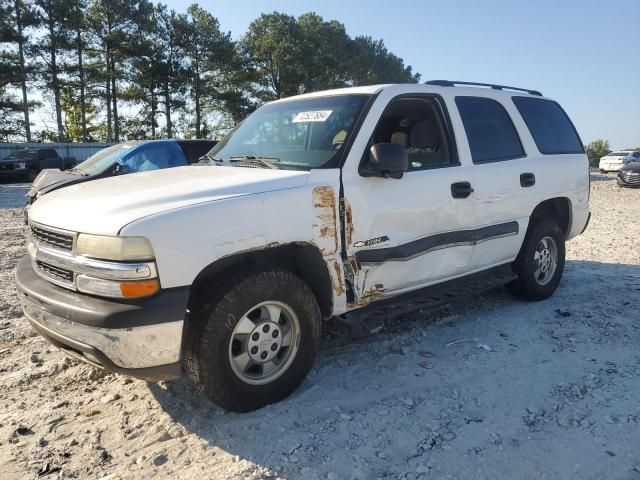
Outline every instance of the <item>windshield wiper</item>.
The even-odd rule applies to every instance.
[[[213,155],[209,153],[206,153],[206,154],[200,157],[198,162],[196,163],[199,164],[214,165],[218,165],[223,163],[222,159],[218,158]]]
[[[250,155],[241,155],[239,156],[233,156],[229,157],[229,162],[245,162],[247,163],[261,165],[267,168],[278,169],[275,163],[280,162],[280,159],[275,157],[269,157]]]
[[[89,174],[85,171],[82,169],[74,167],[68,171],[71,173],[76,172],[80,174],[82,176],[88,176]]]

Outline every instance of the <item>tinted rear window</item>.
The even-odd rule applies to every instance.
[[[513,97],[513,101],[529,129],[539,151],[543,154],[559,154],[580,153],[584,152],[581,141],[572,123],[560,105],[553,101],[526,97]]]
[[[631,152],[626,152],[622,151],[624,152],[612,152],[606,155],[607,156],[616,157],[621,156],[626,157]]]
[[[478,163],[506,160],[523,156],[524,151],[516,130],[507,112],[500,103],[492,99],[477,97],[456,97],[456,103],[462,119],[468,140],[473,162]]]

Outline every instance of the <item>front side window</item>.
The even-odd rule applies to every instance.
[[[634,152],[633,154],[633,158],[636,160],[640,160],[640,152]]]
[[[455,99],[466,133],[471,153],[473,163],[482,163],[508,160],[524,156],[524,151],[516,130],[507,112],[499,102],[489,98],[460,96]]]
[[[352,131],[363,108],[370,96],[366,95],[336,95],[330,96],[276,102],[263,106],[246,119],[211,150],[208,155],[225,163],[241,158],[262,157],[277,168],[305,169],[334,167],[348,135]]]
[[[539,151],[543,154],[561,154],[584,153],[582,143],[573,125],[567,115],[557,102],[544,99],[514,96],[513,101],[515,105],[529,129]]]
[[[406,147],[409,161],[408,171],[412,171],[452,165],[454,163],[449,141],[442,117],[439,105],[434,98],[426,97],[402,97],[392,101],[385,110],[374,131],[370,144],[385,143],[396,143]]]

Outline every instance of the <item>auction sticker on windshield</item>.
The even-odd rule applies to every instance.
[[[310,122],[323,122],[327,120],[332,113],[332,110],[318,110],[314,111],[307,111],[298,113],[293,119],[293,123]]]

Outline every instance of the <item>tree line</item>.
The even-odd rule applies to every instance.
[[[379,83],[418,82],[420,78],[404,61],[386,48],[383,41],[364,36],[351,37],[337,20],[326,21],[314,12],[297,17],[277,12],[263,14],[253,21],[240,40],[233,40],[230,32],[222,31],[216,17],[196,4],[189,5],[185,13],[178,13],[165,5],[143,0],[0,0],[0,140],[97,141],[117,142],[123,140],[167,137],[208,138],[219,130],[231,127],[264,102],[309,91]],[[31,116],[35,110],[50,111],[51,125],[35,133]]]

